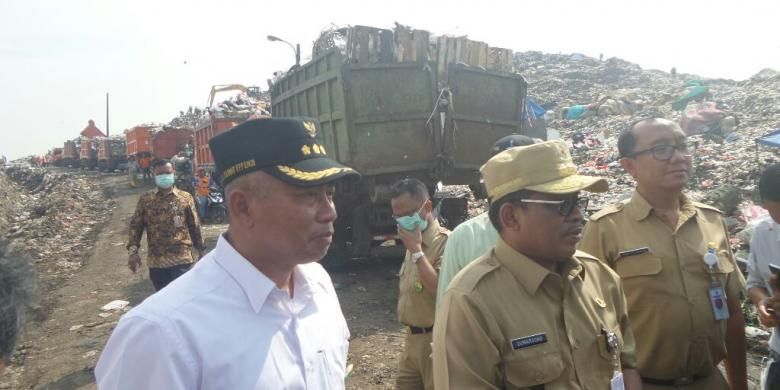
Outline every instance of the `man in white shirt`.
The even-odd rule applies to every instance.
[[[107,344],[95,369],[98,387],[106,389],[343,389],[349,332],[329,276],[317,262],[324,256],[331,242],[336,214],[333,202],[334,181],[358,173],[326,157],[316,122],[309,120],[282,118],[251,120],[211,139],[209,143],[217,169],[222,174],[230,218],[229,230],[219,238],[216,248],[187,273],[122,317]]]
[[[772,274],[768,264],[780,265],[780,164],[775,164],[766,168],[759,180],[759,191],[763,207],[769,212],[769,217],[762,220],[756,225],[751,239],[747,282],[748,294],[755,305],[761,325],[774,329],[769,342],[770,346],[770,357],[762,375],[762,389],[773,389],[780,388],[780,338],[777,328],[780,323],[780,315],[776,310],[780,310],[780,299],[774,296],[777,287],[772,285],[776,282],[771,280]]]

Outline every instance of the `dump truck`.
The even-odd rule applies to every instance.
[[[139,157],[146,155],[157,158],[169,159],[184,149],[187,144],[190,148],[193,143],[193,130],[188,128],[181,128],[153,125],[139,125],[125,131],[127,155]]]
[[[51,149],[49,153],[51,157],[52,165],[59,167],[62,166],[62,157],[63,149],[59,147],[55,147]]]
[[[111,137],[109,138],[100,138],[98,141],[98,169],[101,171],[113,171],[121,168],[119,167],[127,162],[126,143],[124,137]]]
[[[93,170],[96,169],[98,161],[98,156],[97,143],[96,138],[89,138],[83,137],[80,144],[80,150],[79,154],[80,162],[80,167],[83,169]]]
[[[478,195],[482,195],[479,168],[490,156],[490,148],[499,138],[514,133],[521,133],[527,86],[525,79],[511,70],[511,53],[463,38],[440,38],[437,45],[429,44],[429,33],[419,30],[388,30],[357,26],[340,33],[346,41],[345,48],[335,47],[330,43],[340,39],[321,39],[315,42],[315,52],[311,61],[270,82],[273,117],[311,117],[319,120],[325,145],[330,156],[360,172],[362,177],[358,182],[346,181],[336,185],[335,204],[338,213],[333,243],[324,261],[327,265],[341,264],[345,259],[367,257],[381,244],[397,239],[397,230],[390,206],[389,187],[397,180],[408,177],[418,178],[431,189],[436,189],[438,184],[469,185]],[[467,218],[467,193],[456,196],[433,197],[440,216],[450,229]],[[503,68],[487,63],[491,53],[498,55]],[[321,48],[318,42],[328,42],[330,47]]]
[[[228,130],[245,121],[248,117],[243,115],[238,117],[224,117],[208,118],[199,122],[194,132],[194,168],[202,168],[211,173],[214,169],[214,162],[208,143],[211,138]]]
[[[69,167],[78,168],[80,165],[80,139],[77,139],[66,141],[63,146],[62,159],[62,167]]]
[[[151,130],[155,127],[151,125],[138,125],[126,130],[125,129],[126,152],[126,156],[134,156],[137,158],[147,153],[151,156]]]

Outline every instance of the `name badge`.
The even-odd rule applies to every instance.
[[[623,373],[621,372],[615,372],[610,382],[610,386],[611,390],[623,390],[625,389],[624,382]]]
[[[641,248],[632,249],[619,252],[619,257],[627,257],[634,256],[650,252],[650,251],[649,247],[639,247]]]
[[[547,343],[548,339],[547,338],[546,333],[540,333],[524,337],[513,339],[511,341],[512,348],[515,350],[526,348],[541,344]]]
[[[709,294],[714,314],[716,320],[725,320],[730,317],[728,307],[726,303],[726,295],[722,285],[719,283],[713,283],[709,289]]]

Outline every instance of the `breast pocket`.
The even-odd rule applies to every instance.
[[[552,348],[544,349],[537,349],[531,347],[527,349],[514,350],[509,358],[505,362],[505,377],[510,389],[526,388],[554,381],[562,375],[564,368],[561,351]]]
[[[658,276],[663,270],[663,263],[661,258],[652,253],[645,253],[645,254],[623,257],[619,258],[615,265],[615,270],[623,281],[626,291],[642,291],[642,295],[651,294],[665,294],[667,289]]]
[[[316,360],[315,365],[321,374],[316,376],[320,382],[319,386],[314,386],[311,388],[324,389],[344,389],[346,361],[345,358],[348,348],[348,343],[345,339],[343,342],[335,341],[317,350],[315,358]]]

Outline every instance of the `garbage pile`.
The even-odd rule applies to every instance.
[[[573,156],[582,173],[603,176],[610,182],[610,193],[592,196],[597,209],[631,195],[633,180],[618,166],[617,139],[620,132],[635,120],[647,116],[659,116],[676,121],[688,132],[690,140],[696,143],[694,171],[689,190],[694,199],[715,202],[720,207],[725,207],[730,228],[735,233],[745,228],[747,219],[741,215],[756,199],[756,184],[760,165],[780,161],[776,148],[756,147],[755,139],[780,126],[780,73],[767,68],[745,81],[702,78],[694,75],[643,69],[637,65],[617,58],[602,60],[578,54],[567,55],[536,52],[521,52],[514,55],[514,68],[528,80],[528,94],[546,110],[548,134],[561,137],[571,144]],[[734,240],[735,248],[744,244],[743,240]]]
[[[21,250],[27,253],[34,262],[44,285],[55,285],[77,270],[88,256],[88,252],[92,247],[96,229],[110,217],[113,201],[108,199],[99,185],[88,177],[66,173],[57,173],[46,170],[26,167],[13,167],[0,174],[0,234],[9,239]]]
[[[179,115],[165,125],[171,127],[196,129],[204,121],[214,118],[241,118],[245,119],[249,118],[270,117],[270,91],[263,91],[256,95],[251,95],[244,92],[238,94],[220,102],[216,102],[210,107],[202,108],[190,106],[187,111],[180,111]]]

